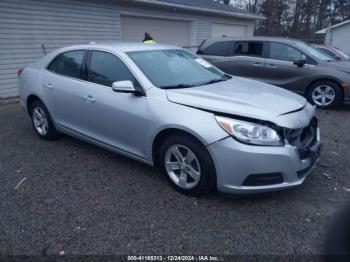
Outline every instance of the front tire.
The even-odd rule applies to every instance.
[[[319,108],[324,109],[330,109],[339,107],[343,101],[343,93],[340,86],[335,82],[327,80],[321,80],[311,85],[308,91],[307,96],[308,101]]]
[[[52,141],[57,139],[61,136],[60,135],[55,128],[52,122],[52,120],[48,111],[46,107],[41,101],[37,100],[31,104],[30,109],[30,114],[32,121],[33,127],[37,135],[42,139]]]
[[[216,178],[214,164],[205,146],[196,140],[186,135],[173,135],[165,140],[160,146],[159,155],[161,169],[162,173],[166,176],[171,185],[177,190],[182,193],[191,196],[198,196],[202,194],[210,192],[216,186]]]

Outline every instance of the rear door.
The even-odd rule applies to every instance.
[[[306,55],[302,52],[294,47],[288,44],[277,42],[269,42],[268,47],[268,52],[263,74],[271,76],[271,81],[268,83],[298,92],[302,93],[304,90],[304,85],[302,85],[303,79],[307,75],[309,70],[309,66],[307,63],[308,59]],[[296,60],[305,60],[305,66],[299,66],[293,63]]]
[[[232,43],[233,44],[232,53],[227,59],[223,68],[226,73],[238,76],[245,77],[258,80],[262,80],[263,76],[262,73],[262,69],[265,65],[264,50],[264,41],[237,41]]]
[[[78,130],[82,127],[81,118],[81,111],[84,100],[82,93],[84,88],[82,78],[82,65],[84,62],[84,58],[86,51],[82,50],[75,50],[63,53],[57,56],[51,63],[42,73],[42,81],[45,103],[49,111],[56,123],[66,128]]]

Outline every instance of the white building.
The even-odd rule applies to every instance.
[[[0,0],[0,97],[17,96],[17,70],[27,64],[35,61],[40,58],[46,53],[66,45],[94,42],[119,41],[143,41],[144,32],[150,33],[158,43],[167,43],[182,46],[198,46],[203,40],[211,37],[224,35],[233,36],[253,35],[255,20],[262,17],[246,13],[236,8],[218,3],[210,0],[71,0]]]
[[[325,44],[328,45],[338,48],[344,51],[345,53],[350,54],[350,20],[348,20],[334,25],[328,28],[325,28],[321,30],[316,32],[318,34],[325,34]]]

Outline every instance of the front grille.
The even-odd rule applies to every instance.
[[[265,186],[278,184],[283,183],[283,177],[281,173],[268,173],[266,174],[252,174],[247,177],[244,181],[242,185],[245,186]]]
[[[316,117],[314,117],[308,126],[302,129],[289,129],[285,130],[285,137],[289,143],[297,148],[300,159],[305,159],[309,157],[310,157],[310,148],[316,144],[317,142],[317,137],[318,121]]]

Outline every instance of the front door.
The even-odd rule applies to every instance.
[[[285,88],[297,92],[303,92],[304,86],[297,83],[301,83],[303,78],[308,74],[309,69],[309,65],[306,63],[307,59],[306,55],[297,49],[287,44],[275,42],[271,42],[269,46],[269,52],[265,65],[263,72],[266,75],[271,75],[273,76],[270,83],[271,84]],[[297,60],[305,60],[305,65],[299,66],[293,63]]]
[[[121,93],[117,93],[112,90],[112,84],[118,81],[131,80],[134,84],[136,88],[142,88],[126,65],[115,55],[107,52],[99,51],[91,51],[90,58],[88,62],[87,82],[85,84],[84,94],[88,99],[85,104],[84,109],[84,114],[86,129],[88,129],[91,137],[97,141],[138,156],[142,156],[144,151],[144,139],[147,132],[148,123],[146,111],[148,99],[144,96],[136,96],[132,94]]]

